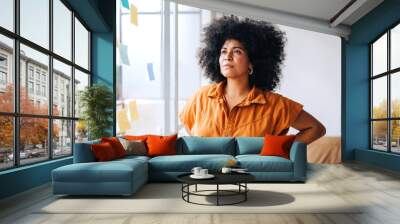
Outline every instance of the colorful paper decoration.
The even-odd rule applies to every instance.
[[[130,65],[129,57],[128,52],[128,46],[124,44],[121,43],[120,46],[120,54],[121,62],[126,65]]]
[[[129,9],[129,1],[127,0],[121,0],[122,6],[127,9]]]
[[[138,10],[136,6],[132,4],[131,3],[130,11],[131,23],[136,26],[138,26]]]
[[[153,63],[147,63],[147,68],[148,76],[150,81],[154,81],[155,79],[153,68]]]
[[[130,122],[129,122],[127,114],[125,109],[123,108],[117,112],[117,118],[119,129],[120,129],[120,133],[124,133],[131,128]]]
[[[135,121],[139,120],[138,110],[137,107],[136,100],[133,100],[129,102],[129,108],[131,121]]]

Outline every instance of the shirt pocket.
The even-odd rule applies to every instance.
[[[245,136],[252,136],[256,137],[258,136],[262,137],[266,135],[267,134],[272,134],[274,130],[274,124],[270,117],[266,116],[262,116],[264,117],[259,117],[249,121],[243,121],[238,123],[236,127],[236,135]]]

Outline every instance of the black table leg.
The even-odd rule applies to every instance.
[[[190,184],[188,184],[187,187],[187,192],[188,190],[187,197],[187,201],[190,202],[189,198],[190,192]]]
[[[217,184],[217,206],[219,206],[219,184]]]
[[[228,205],[232,205],[247,201],[248,195],[247,197],[248,187],[247,182],[243,183],[239,183],[233,185],[239,185],[237,191],[233,190],[228,190],[220,189],[220,184],[216,184],[216,190],[207,190],[198,190],[197,184],[186,184],[183,183],[181,186],[182,195],[182,199],[187,202],[190,203],[201,205],[214,205],[219,206]],[[204,196],[206,197],[211,196],[215,197],[216,196],[216,204],[205,204],[193,202],[190,201],[190,194],[197,196]],[[224,203],[224,200],[220,202],[220,197],[223,198],[226,196],[230,197],[231,196],[238,196],[236,195],[241,195],[241,199],[231,203]],[[212,192],[216,192],[216,195],[211,195],[207,194],[203,194],[203,192]],[[189,186],[194,186],[196,190],[197,191],[191,191]]]
[[[248,193],[247,185],[247,181],[245,184],[245,200],[243,201],[247,201],[247,191]]]
[[[182,199],[184,199],[184,184],[182,183],[181,187]]]

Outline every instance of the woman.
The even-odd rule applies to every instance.
[[[180,115],[181,121],[191,135],[200,136],[248,136],[285,135],[291,126],[299,131],[294,139],[308,144],[324,135],[326,130],[318,120],[304,110],[302,105],[292,100],[273,92],[274,88],[279,84],[281,71],[280,67],[284,59],[284,47],[285,41],[284,34],[269,23],[247,19],[241,20],[234,16],[217,19],[205,29],[205,35],[203,41],[204,46],[199,53],[199,59],[200,65],[205,71],[206,76],[216,83],[201,88],[186,105]]]

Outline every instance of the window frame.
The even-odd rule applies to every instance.
[[[400,121],[400,117],[392,117],[392,105],[391,93],[392,89],[391,82],[392,76],[399,72],[400,72],[400,67],[391,69],[391,30],[397,26],[400,25],[400,21],[397,21],[388,28],[374,39],[368,44],[369,50],[369,100],[370,98],[369,105],[369,149],[375,151],[384,152],[398,155],[400,152],[392,152],[392,121]],[[386,81],[387,91],[386,95],[387,101],[386,109],[387,111],[386,118],[373,118],[373,81],[377,79],[382,77],[386,77]],[[387,60],[386,71],[382,73],[374,75],[373,72],[373,44],[377,42],[382,36],[387,35],[387,53]],[[386,136],[387,134],[386,143],[386,151],[381,150],[374,148],[373,123],[373,122],[377,121],[386,121]]]
[[[75,111],[73,107],[70,115],[62,116],[53,115],[53,60],[57,60],[71,67],[71,84],[75,83],[75,68],[88,76],[89,80],[88,86],[91,86],[92,82],[91,54],[92,42],[91,44],[92,31],[84,21],[72,8],[66,0],[59,0],[71,13],[70,23],[72,28],[70,33],[71,37],[71,58],[68,59],[54,52],[53,45],[54,40],[53,35],[54,30],[53,27],[54,20],[53,13],[53,0],[47,0],[49,5],[49,45],[48,49],[27,39],[20,35],[20,6],[21,0],[14,0],[13,3],[14,16],[13,21],[14,30],[12,31],[0,26],[0,35],[9,38],[13,41],[13,47],[12,58],[13,63],[11,69],[14,81],[14,107],[13,112],[0,112],[0,116],[5,117],[11,117],[13,121],[13,165],[9,167],[0,168],[0,172],[25,166],[41,163],[52,160],[73,156],[75,139],[75,124],[80,118],[75,116]],[[20,108],[20,70],[21,63],[20,48],[21,44],[48,56],[48,65],[47,78],[45,86],[45,94],[48,98],[48,111],[46,115],[21,113]],[[47,145],[48,154],[42,160],[35,162],[21,163],[20,152],[20,118],[42,118],[47,119],[48,126]],[[71,153],[66,155],[58,156],[53,155],[54,151],[53,140],[53,123],[58,120],[71,122]],[[75,18],[79,21],[88,32],[88,70],[75,63]],[[42,90],[42,75],[44,70],[40,69],[38,81],[36,76],[37,68],[33,67],[33,77],[30,76],[31,66],[27,62],[26,75],[26,82],[32,81],[36,93],[35,85],[40,83],[40,94],[35,94],[39,97],[43,97]],[[75,102],[75,89],[73,84],[71,89],[72,97],[71,102],[73,106]],[[26,86],[29,92],[28,86]]]
[[[7,73],[1,70],[0,71],[0,85],[5,85],[7,82]]]

